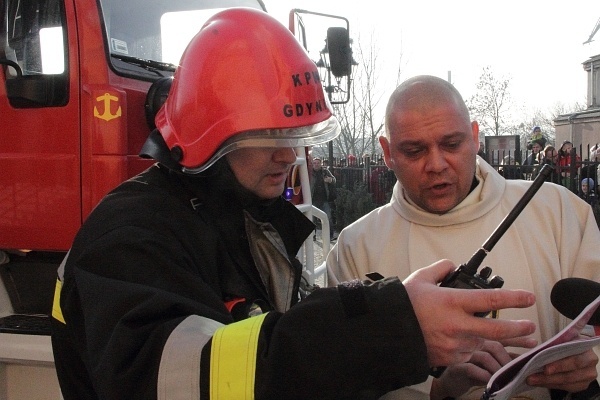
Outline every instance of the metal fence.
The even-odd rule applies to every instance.
[[[329,168],[337,178],[336,187],[354,191],[359,183],[364,185],[372,196],[374,203],[378,206],[385,204],[389,201],[396,178],[392,171],[388,169],[380,156],[375,155],[361,158],[351,158],[335,161]],[[586,178],[593,178],[595,193],[598,194],[598,166],[600,162],[600,153],[596,155],[594,146],[584,146],[574,147],[570,153],[570,160],[576,160],[568,165],[556,165],[555,170],[547,180],[564,186],[574,193],[584,196],[581,192],[581,179]],[[534,180],[542,164],[546,162],[545,158],[529,151],[522,152],[518,154],[508,151],[498,151],[485,154],[485,158],[491,161],[489,165],[493,167],[507,179],[517,179]],[[328,164],[325,159],[324,165]]]
[[[385,164],[382,158],[376,156],[374,157],[365,157],[361,159],[350,158],[346,160],[336,161],[333,166],[328,167],[336,178],[336,187],[346,189],[353,192],[358,188],[358,185],[364,185],[369,193],[372,195],[372,199],[376,206],[386,204],[390,200],[393,187],[396,182],[396,178],[393,172]]]

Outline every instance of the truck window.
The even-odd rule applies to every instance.
[[[35,0],[31,1],[7,0],[4,3],[1,34],[3,46],[0,50],[0,62],[4,67],[8,97],[12,106],[20,108],[64,105],[68,101],[67,56],[65,19],[61,0]]]
[[[154,80],[159,76],[167,76],[171,75],[183,52],[191,39],[209,17],[222,9],[232,7],[248,7],[264,9],[262,1],[256,0],[187,0],[180,1],[163,0],[99,0],[106,34],[106,44],[107,54],[114,71],[121,75],[135,77],[139,79]],[[138,15],[143,10],[143,18],[132,19],[131,15]]]
[[[41,28],[39,32],[40,40],[41,72],[41,74],[60,74],[64,72],[65,65],[64,58],[64,52],[62,28],[60,25],[56,27]]]

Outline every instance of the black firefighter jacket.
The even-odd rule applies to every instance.
[[[294,258],[303,242],[313,229],[312,223],[292,205],[280,198],[265,205],[242,191],[229,169],[218,176],[184,177],[157,164],[116,188],[100,203],[85,222],[61,266],[53,308],[52,342],[59,382],[65,400],[106,399],[258,399],[350,399],[375,398],[388,391],[425,380],[428,373],[425,344],[418,323],[402,284],[395,277],[372,283],[352,282],[333,288],[319,289],[298,303],[301,264]],[[258,264],[270,262],[261,251],[266,244],[286,256],[275,270]]]

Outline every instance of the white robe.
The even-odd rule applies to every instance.
[[[483,244],[520,199],[532,182],[521,180],[506,180],[481,158],[477,157],[477,175],[479,184],[462,203],[444,215],[427,213],[406,200],[400,182],[396,183],[390,203],[372,211],[343,230],[326,260],[329,286],[351,279],[366,279],[365,273],[377,272],[385,276],[398,276],[401,280],[416,270],[446,257],[458,265],[466,262]],[[563,278],[574,276],[600,281],[600,233],[591,208],[588,204],[563,187],[545,182],[484,260],[482,266],[488,266],[505,281],[503,288],[529,290],[536,294],[536,304],[531,308],[502,310],[499,317],[509,319],[529,319],[538,325],[535,335],[538,340],[547,340],[570,322],[555,310],[550,301],[550,292],[555,282]],[[383,399],[428,399],[431,377],[428,382],[388,394]],[[549,398],[546,392],[543,397],[536,393],[535,398]]]

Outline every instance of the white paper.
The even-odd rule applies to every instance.
[[[589,320],[600,304],[600,295],[591,303],[566,327],[555,336],[506,364],[493,375],[487,385],[481,400],[504,400],[532,388],[526,384],[526,378],[533,373],[541,372],[544,366],[554,361],[573,355],[582,353],[600,343],[600,336],[582,337],[581,335]]]

